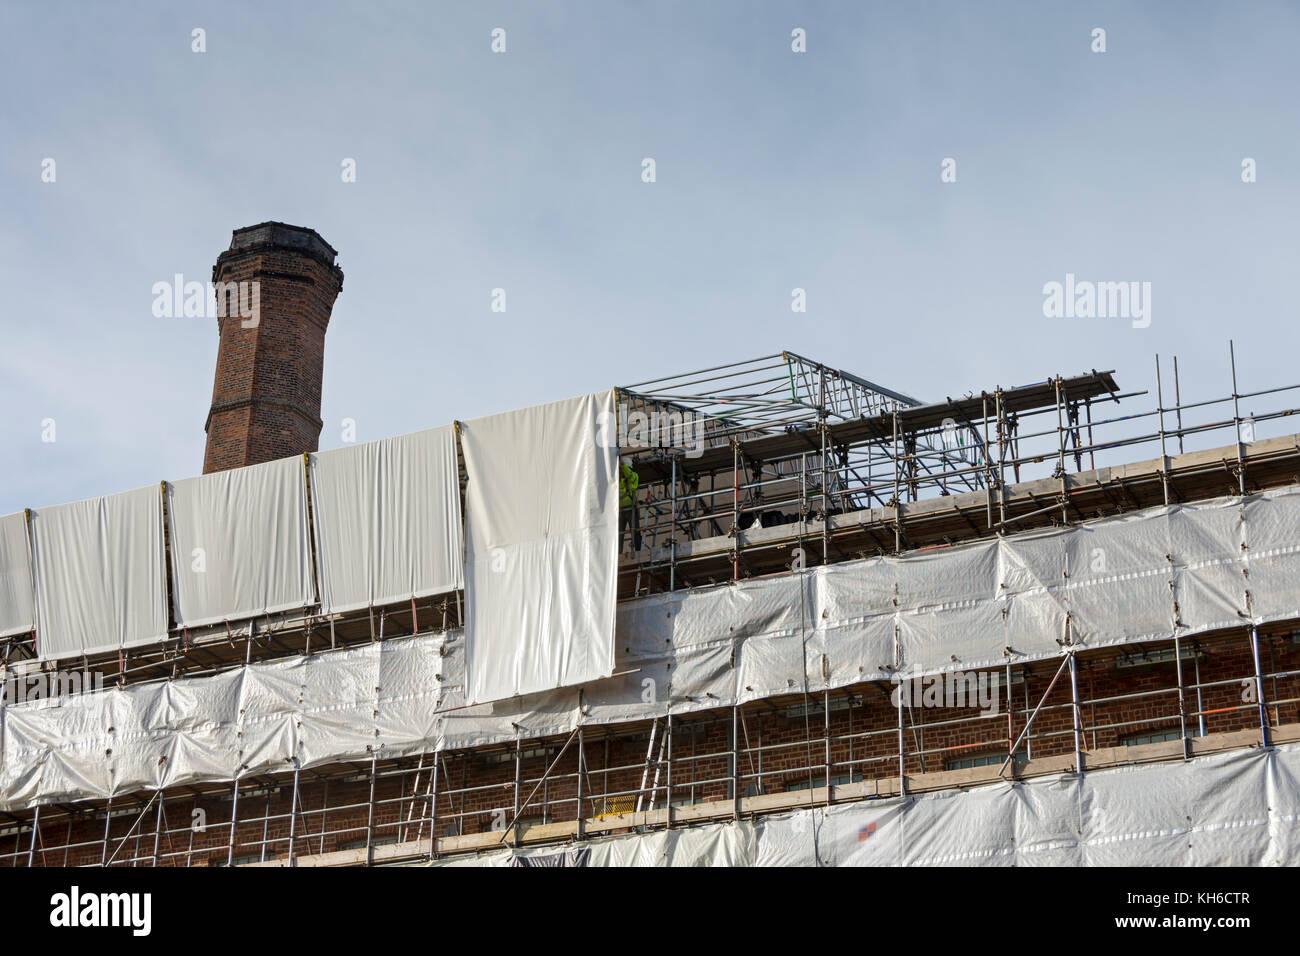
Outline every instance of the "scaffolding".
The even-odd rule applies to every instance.
[[[1103,416],[1098,412],[1149,393],[1120,391],[1111,372],[1093,372],[927,403],[788,352],[619,388],[621,435],[635,412],[664,415],[645,441],[620,447],[640,474],[637,504],[642,547],[620,562],[619,598],[624,599],[879,554],[893,554],[1050,525],[1064,525],[1141,508],[1280,486],[1295,480],[1300,451],[1279,424],[1300,410],[1287,404],[1300,384],[1239,392],[1232,346],[1227,365],[1230,393],[1210,400],[1183,402],[1176,372],[1173,403],[1167,403],[1157,357],[1155,406]],[[311,607],[241,622],[193,629],[173,628],[160,644],[81,658],[82,675],[102,674],[115,685],[220,672],[256,660],[349,646],[463,625],[463,592],[332,614]],[[33,633],[0,640],[0,676],[56,666],[38,659]],[[703,440],[699,447],[683,448],[671,436],[693,416]]]
[[[370,864],[435,859],[441,855],[705,821],[1043,773],[1078,773],[1135,759],[1184,760],[1209,750],[1300,739],[1297,639],[1290,626],[1272,624],[1106,651],[1064,649],[1059,661],[989,668],[1008,704],[998,717],[927,713],[889,700],[894,688],[878,681],[624,724],[576,728],[562,736],[531,737],[518,725],[514,745],[449,750],[307,768],[290,759],[282,772],[13,812],[0,832],[0,863],[123,866],[333,862]],[[1176,374],[1168,405],[1158,358],[1154,409],[1109,413],[1144,392],[1121,393],[1110,372],[1092,372],[928,404],[789,353],[620,388],[622,428],[633,411],[665,414],[648,444],[622,446],[639,471],[644,547],[621,563],[621,598],[795,570],[812,564],[937,546],[1225,494],[1242,495],[1295,482],[1300,446],[1293,434],[1264,434],[1299,410],[1286,405],[1297,385],[1240,392],[1230,347],[1231,393],[1215,399],[1183,403]],[[81,661],[83,674],[105,669],[118,685],[215,673],[265,659],[313,653],[462,627],[461,594],[335,615],[302,612],[173,635],[163,646]],[[38,669],[30,636],[5,640],[2,675]],[[1158,686],[1095,690],[1093,684],[1134,667],[1159,676]],[[673,441],[672,427],[700,420],[701,444]],[[1211,677],[1200,672],[1209,659],[1232,664]],[[1137,733],[1169,736],[1136,744],[1121,738]]]
[[[719,821],[736,821],[774,812],[1045,775],[1082,774],[1118,765],[1183,760],[1228,749],[1300,741],[1300,630],[1276,629],[1213,633],[1189,642],[1163,641],[1101,653],[1065,651],[1058,666],[1020,665],[982,671],[999,688],[997,713],[969,713],[958,707],[930,708],[881,682],[789,696],[629,726],[577,727],[566,735],[530,740],[521,730],[513,745],[420,754],[398,760],[381,759],[255,775],[226,784],[207,784],[134,794],[114,800],[42,806],[0,828],[0,865],[183,866],[274,865],[373,865],[429,861],[445,855]]]
[[[1050,524],[1065,525],[1132,509],[1257,490],[1291,481],[1294,449],[1284,433],[1267,442],[1270,427],[1300,410],[1285,403],[1300,385],[1240,392],[1231,344],[1228,366],[1232,392],[1214,399],[1184,403],[1175,370],[1173,404],[1167,403],[1157,356],[1155,408],[1119,411],[1122,402],[1148,392],[1121,392],[1111,372],[1084,373],[927,404],[788,353],[684,374],[620,390],[637,401],[719,422],[705,447],[688,450],[670,439],[673,418],[642,445],[622,448],[639,474],[640,547],[622,561],[621,594],[642,594],[731,580],[871,554],[890,554]],[[1122,472],[1097,461],[1120,454],[1125,465]],[[1241,411],[1247,400],[1261,407]]]

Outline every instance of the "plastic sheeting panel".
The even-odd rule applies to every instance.
[[[427,864],[434,867],[538,865],[567,852],[566,865],[667,867],[802,866],[1229,866],[1298,865],[1294,823],[1300,810],[1300,789],[1294,785],[1300,766],[1300,749],[1293,745],[1271,750],[1244,750],[1192,760],[1096,771],[1079,778],[1052,778],[807,809],[760,817],[755,822],[721,823],[596,839],[575,847],[510,848],[476,856],[451,857]]]
[[[610,391],[475,420],[461,425],[462,446],[468,478],[466,509],[466,613],[470,702],[485,702],[608,678],[613,668],[618,539],[617,449],[613,442],[597,440],[614,417],[614,392]]]
[[[56,658],[107,651],[159,641],[167,636],[167,622],[161,497],[159,487],[149,488],[31,511],[32,551],[36,584],[37,646],[41,658]]]
[[[462,541],[454,428],[450,426],[310,455],[314,524],[321,581],[322,611],[335,613],[456,590],[463,586]]]
[[[309,666],[292,660],[258,662],[228,674],[125,688],[120,698],[150,714],[144,753],[135,756],[109,728],[131,726],[125,716],[96,729],[70,708],[42,709],[25,703],[3,709],[0,805],[20,806],[32,798],[59,800],[99,796],[105,750],[115,754],[113,786],[126,787],[131,772],[151,781],[159,755],[168,755],[167,780],[229,780],[232,775],[278,769],[295,751],[306,765],[367,757],[366,740],[394,755],[483,746],[565,734],[579,724],[609,725],[712,710],[757,697],[888,680],[896,651],[912,677],[921,669],[962,671],[978,660],[1004,662],[1003,647],[1013,647],[1012,664],[1060,659],[1066,609],[1077,618],[1071,635],[1086,648],[1172,638],[1175,629],[1173,576],[1183,571],[1169,556],[1171,509],[1153,509],[1136,516],[1090,522],[1075,529],[1018,536],[998,541],[994,573],[984,546],[931,552],[935,560],[870,558],[787,575],[639,598],[618,606],[615,677],[573,687],[471,706],[466,695],[466,642],[463,630],[382,641],[377,673],[371,650],[320,651]],[[1295,618],[1300,600],[1300,548],[1287,546],[1289,528],[1300,527],[1300,493],[1253,495],[1245,508],[1256,624]],[[1085,808],[1072,785],[1020,789],[1014,792],[1018,866],[1085,862],[1077,831]],[[1005,630],[972,635],[949,612],[988,603],[1009,609]],[[1226,539],[1188,557],[1231,567],[1240,548],[1228,508],[1211,522]],[[1202,600],[1178,617],[1183,634],[1216,627],[1221,608]],[[1295,858],[1300,839],[1270,811],[1270,853]],[[936,575],[940,583],[914,582],[905,591],[918,606],[893,606],[894,584],[913,575]],[[955,566],[970,573],[968,583],[941,580]],[[1053,623],[1038,634],[1028,627],[1035,617]],[[958,660],[943,662],[943,647],[959,648]],[[880,852],[876,838],[863,854]]]
[[[168,512],[170,524],[175,611],[179,627],[195,627],[309,606],[315,599],[308,533],[303,460],[291,458],[168,483]]]
[[[441,683],[442,638],[401,638],[307,657],[293,657],[251,665],[207,677],[134,685],[81,695],[35,699],[5,706],[0,764],[0,806],[14,808],[48,800],[100,799],[136,790],[207,781],[225,781],[260,772],[277,772],[292,768],[295,758],[304,768],[369,756],[376,745],[389,757],[432,751]]]
[[[21,512],[0,517],[0,637],[29,632],[34,628],[33,582],[29,560],[27,533],[25,515]]]

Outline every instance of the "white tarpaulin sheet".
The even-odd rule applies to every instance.
[[[873,558],[733,584],[656,595],[624,602],[618,608],[615,676],[576,688],[553,689],[514,700],[467,706],[466,639],[460,630],[252,664],[227,673],[124,688],[101,696],[113,705],[96,717],[60,701],[28,701],[3,708],[0,807],[100,797],[148,784],[162,773],[169,784],[281,769],[295,753],[305,766],[368,758],[374,739],[392,756],[481,746],[565,734],[579,724],[606,725],[726,707],[749,699],[891,679],[892,662],[899,659],[906,675],[1060,659],[1067,613],[1076,645],[1087,648],[1193,635],[1221,627],[1226,609],[1257,625],[1300,615],[1300,551],[1287,529],[1300,528],[1300,494],[1284,489],[1251,497],[1243,506],[1237,498],[1150,511],[1059,530],[929,552],[922,558]],[[1046,820],[1032,835],[1039,861],[1080,855],[1050,805],[1056,791],[1022,790],[1015,826]],[[1247,619],[1241,539],[1249,544],[1252,619]],[[987,621],[990,601],[999,613],[990,632],[975,630],[972,621]],[[114,776],[106,777],[104,754],[111,750]],[[908,603],[892,604],[895,584]],[[1204,598],[1175,606],[1187,592]],[[133,737],[123,729],[138,724],[147,728]],[[171,754],[160,772],[158,755]]]
[[[598,839],[572,846],[498,850],[478,856],[447,857],[432,866],[535,866],[546,865],[644,867],[825,866],[1293,866],[1300,863],[1300,785],[1300,748],[1289,744],[1272,750],[1242,750],[1194,759],[1095,771],[1078,778],[1050,777],[907,797],[839,804],[759,817],[756,822],[722,823]]]
[[[167,485],[175,611],[179,627],[194,627],[304,607],[315,602],[308,530],[303,460],[290,458],[174,482]]]
[[[614,395],[611,391],[492,416],[461,424],[461,439],[468,479],[466,505],[466,620],[470,701],[486,702],[588,682],[612,674],[618,550],[617,442],[601,439],[614,420]]]
[[[158,641],[167,636],[167,623],[161,493],[157,486],[31,511],[32,549],[37,595],[37,645],[41,658],[55,658],[100,652]]]
[[[463,587],[463,551],[454,427],[449,426],[311,455],[311,485],[323,612],[336,613],[455,590]]]
[[[0,637],[30,632],[34,626],[33,582],[29,560],[28,540],[25,515],[21,512],[0,517]]]

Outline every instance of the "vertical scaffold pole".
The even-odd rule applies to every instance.
[[[152,867],[156,868],[158,864],[161,828],[165,819],[164,812],[164,805],[165,801],[160,791],[159,795],[158,808],[155,821],[155,837],[151,865]]]
[[[1180,639],[1175,632],[1174,644],[1180,727],[1180,738],[1182,742],[1184,759],[1190,759],[1190,752],[1186,722],[1186,712],[1185,693],[1182,668]]]
[[[1264,694],[1257,628],[1252,625],[1250,632],[1251,646],[1253,662],[1262,745],[1266,748],[1270,746],[1268,717]]]
[[[898,707],[897,736],[898,754],[899,790],[900,795],[906,795],[905,760],[904,725],[903,714],[903,692],[900,684]]]
[[[739,785],[739,756],[738,719],[739,709],[737,705],[732,705],[733,715],[731,734],[731,782],[733,801],[733,818],[738,821],[740,817],[740,809],[741,793]]]
[[[269,822],[272,797],[272,788],[269,783],[266,786],[266,798],[264,808],[262,838],[260,846],[260,861],[265,863],[268,845]]]
[[[1014,706],[1012,702],[1012,696],[1011,667],[1008,659],[1005,670],[1005,683],[1006,687],[1008,742],[1009,754],[1013,754],[1013,749],[1015,744],[1014,725]]]
[[[1178,366],[1178,359],[1176,355],[1173,358],[1175,397],[1176,423],[1178,438],[1179,454],[1182,454],[1184,450],[1182,420],[1181,415],[1181,407],[1180,384]]]
[[[370,766],[368,810],[366,832],[366,867],[373,866],[373,841],[375,805],[377,753],[372,744],[372,758]]]
[[[993,484],[991,471],[992,467],[991,458],[989,451],[989,429],[988,396],[985,392],[982,398],[983,445],[982,451],[983,465],[983,478],[986,494],[986,526],[990,531],[993,526]]]
[[[516,725],[516,747],[514,775],[512,818],[517,821],[521,809],[520,800],[522,757],[522,740],[519,728]],[[514,829],[513,842],[515,846],[519,846],[519,832],[517,824]]]
[[[672,736],[673,724],[671,711],[667,715],[666,733],[667,753],[666,778],[666,804],[665,811],[666,827],[671,828],[673,820],[673,810],[672,795],[673,791],[672,776],[672,762],[673,758],[672,747]]]
[[[34,810],[27,862],[27,867],[31,869],[34,865],[34,855],[39,827],[40,805],[38,804]]]
[[[677,456],[674,455],[671,462],[671,507],[669,531],[670,541],[670,591],[675,590],[676,533],[678,516],[677,495],[677,479],[678,461]]]
[[[1073,721],[1073,731],[1076,773],[1082,775],[1084,771],[1081,754],[1081,712],[1078,694],[1075,653],[1069,652],[1069,665],[1071,685]]]
[[[1199,663],[1200,654],[1198,646],[1193,645],[1194,677],[1196,689],[1198,725],[1198,737],[1206,737],[1206,724]]]
[[[733,453],[733,558],[733,581],[739,579],[739,564],[741,541],[741,532],[739,520],[739,443],[733,435],[732,441]]]
[[[300,767],[298,759],[294,757],[294,770],[292,786],[291,804],[288,839],[288,858],[287,865],[293,868],[296,836],[296,825],[298,812],[299,792],[299,781]]]
[[[112,798],[110,796],[107,801],[105,811],[105,824],[102,842],[101,861],[101,866],[107,866],[107,850],[111,821]]]
[[[997,471],[998,477],[999,529],[1004,528],[1006,519],[1005,484],[1005,451],[1007,438],[1002,397],[1002,391],[999,386],[995,392],[996,428],[998,451],[998,460]]]
[[[575,815],[576,823],[575,834],[577,839],[583,839],[583,821],[584,817],[583,802],[583,777],[585,766],[585,727],[580,724],[578,731],[578,750],[576,788],[576,811]]]
[[[900,796],[906,794],[904,721],[903,710],[906,690],[898,671],[902,663],[900,649],[899,627],[895,623],[894,644],[894,674],[897,687],[897,731],[899,790]]]
[[[430,793],[430,860],[438,858],[437,845],[437,804],[439,784],[440,754],[435,751]]]
[[[194,811],[198,809],[198,797],[196,796],[192,804],[191,821],[191,825],[187,828],[189,832],[188,842],[186,854],[186,868],[190,867],[193,854],[195,834],[196,834],[195,817]]]
[[[233,866],[233,852],[235,843],[238,801],[238,786],[239,782],[237,778],[233,783],[232,788],[232,813],[228,838],[227,868]]]
[[[1234,437],[1237,455],[1239,494],[1244,497],[1246,490],[1245,479],[1244,448],[1242,439],[1238,389],[1235,365],[1235,349],[1232,341],[1229,341],[1232,384],[1233,412],[1234,420]]]
[[[830,703],[829,688],[825,688],[824,693],[824,745],[826,804],[831,804],[831,748],[830,725]],[[825,667],[825,657],[823,657],[823,667]]]
[[[325,835],[327,831],[327,820],[329,803],[328,798],[329,780],[327,777],[322,783],[322,794],[320,830],[318,842],[318,852],[324,854]]]
[[[893,429],[893,459],[894,481],[893,496],[895,535],[895,554],[902,551],[902,509],[900,479],[898,410],[895,404],[892,417]]]
[[[1158,430],[1161,454],[1160,471],[1164,505],[1168,507],[1169,503],[1168,468],[1168,459],[1163,417],[1164,413],[1160,361],[1157,353],[1156,360]]]
[[[1063,421],[1063,399],[1061,387],[1061,379],[1059,375],[1055,378],[1054,384],[1056,403],[1058,450],[1058,460],[1057,467],[1059,475],[1062,517],[1062,523],[1068,525],[1068,489],[1064,455],[1065,443],[1065,435]]]
[[[820,414],[819,424],[821,435],[821,476],[823,527],[823,565],[829,564],[829,546],[831,521],[829,491],[828,485],[829,481],[828,456],[829,445],[828,440],[828,429],[823,410]]]

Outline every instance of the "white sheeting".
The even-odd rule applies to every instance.
[[[193,627],[299,608],[316,603],[309,544],[303,460],[290,458],[174,482],[167,484],[175,613],[179,627]]]
[[[456,590],[463,586],[463,551],[454,427],[444,427],[310,455],[316,553],[320,570],[322,611],[334,613]]]
[[[563,852],[566,865],[667,867],[700,866],[1251,866],[1300,864],[1300,779],[1300,747],[1289,745],[1271,750],[1241,750],[1196,759],[1094,771],[1081,778],[1050,778],[807,809],[745,821],[605,838],[569,848],[539,847],[441,859],[432,866],[475,866],[542,865]]]
[[[0,637],[30,632],[34,626],[34,592],[29,553],[25,515],[20,512],[0,517]]]
[[[612,674],[618,550],[617,447],[597,439],[614,414],[614,392],[610,391],[474,420],[460,426],[468,482],[466,506],[466,616],[469,664],[469,699],[476,702],[492,701],[591,681]]]
[[[466,642],[462,630],[257,664],[216,676],[130,686],[109,696],[120,703],[103,720],[91,720],[68,705],[36,701],[7,706],[0,727],[0,807],[24,806],[33,799],[57,801],[106,796],[150,783],[159,772],[159,755],[170,755],[162,771],[168,781],[229,780],[235,775],[280,769],[295,753],[306,765],[365,758],[378,739],[386,754],[399,756],[433,749],[457,749],[567,733],[580,722],[601,725],[714,709],[808,687],[812,691],[889,678],[895,655],[913,674],[1060,658],[1066,615],[1071,615],[1071,634],[1083,648],[1171,638],[1220,628],[1227,611],[1238,621],[1260,624],[1295,618],[1300,601],[1300,548],[1288,530],[1300,527],[1300,494],[1285,488],[1243,501],[1231,499],[1160,510],[904,558],[873,558],[793,574],[625,601],[618,609],[615,677],[502,702],[466,706]],[[1054,821],[1035,830],[1042,860],[1079,855]],[[1055,819],[1044,806],[1049,797],[1027,790],[1015,826]],[[1244,534],[1251,568],[1251,618],[1235,618],[1246,609],[1241,536]],[[105,777],[104,752],[112,750],[115,775]],[[124,739],[122,729],[137,723],[149,729]],[[997,610],[990,632],[976,628]],[[891,604],[895,585],[908,603]]]
[[[161,493],[157,486],[31,511],[32,549],[37,595],[37,647],[42,658],[59,658],[151,643],[167,637],[167,623]]]

